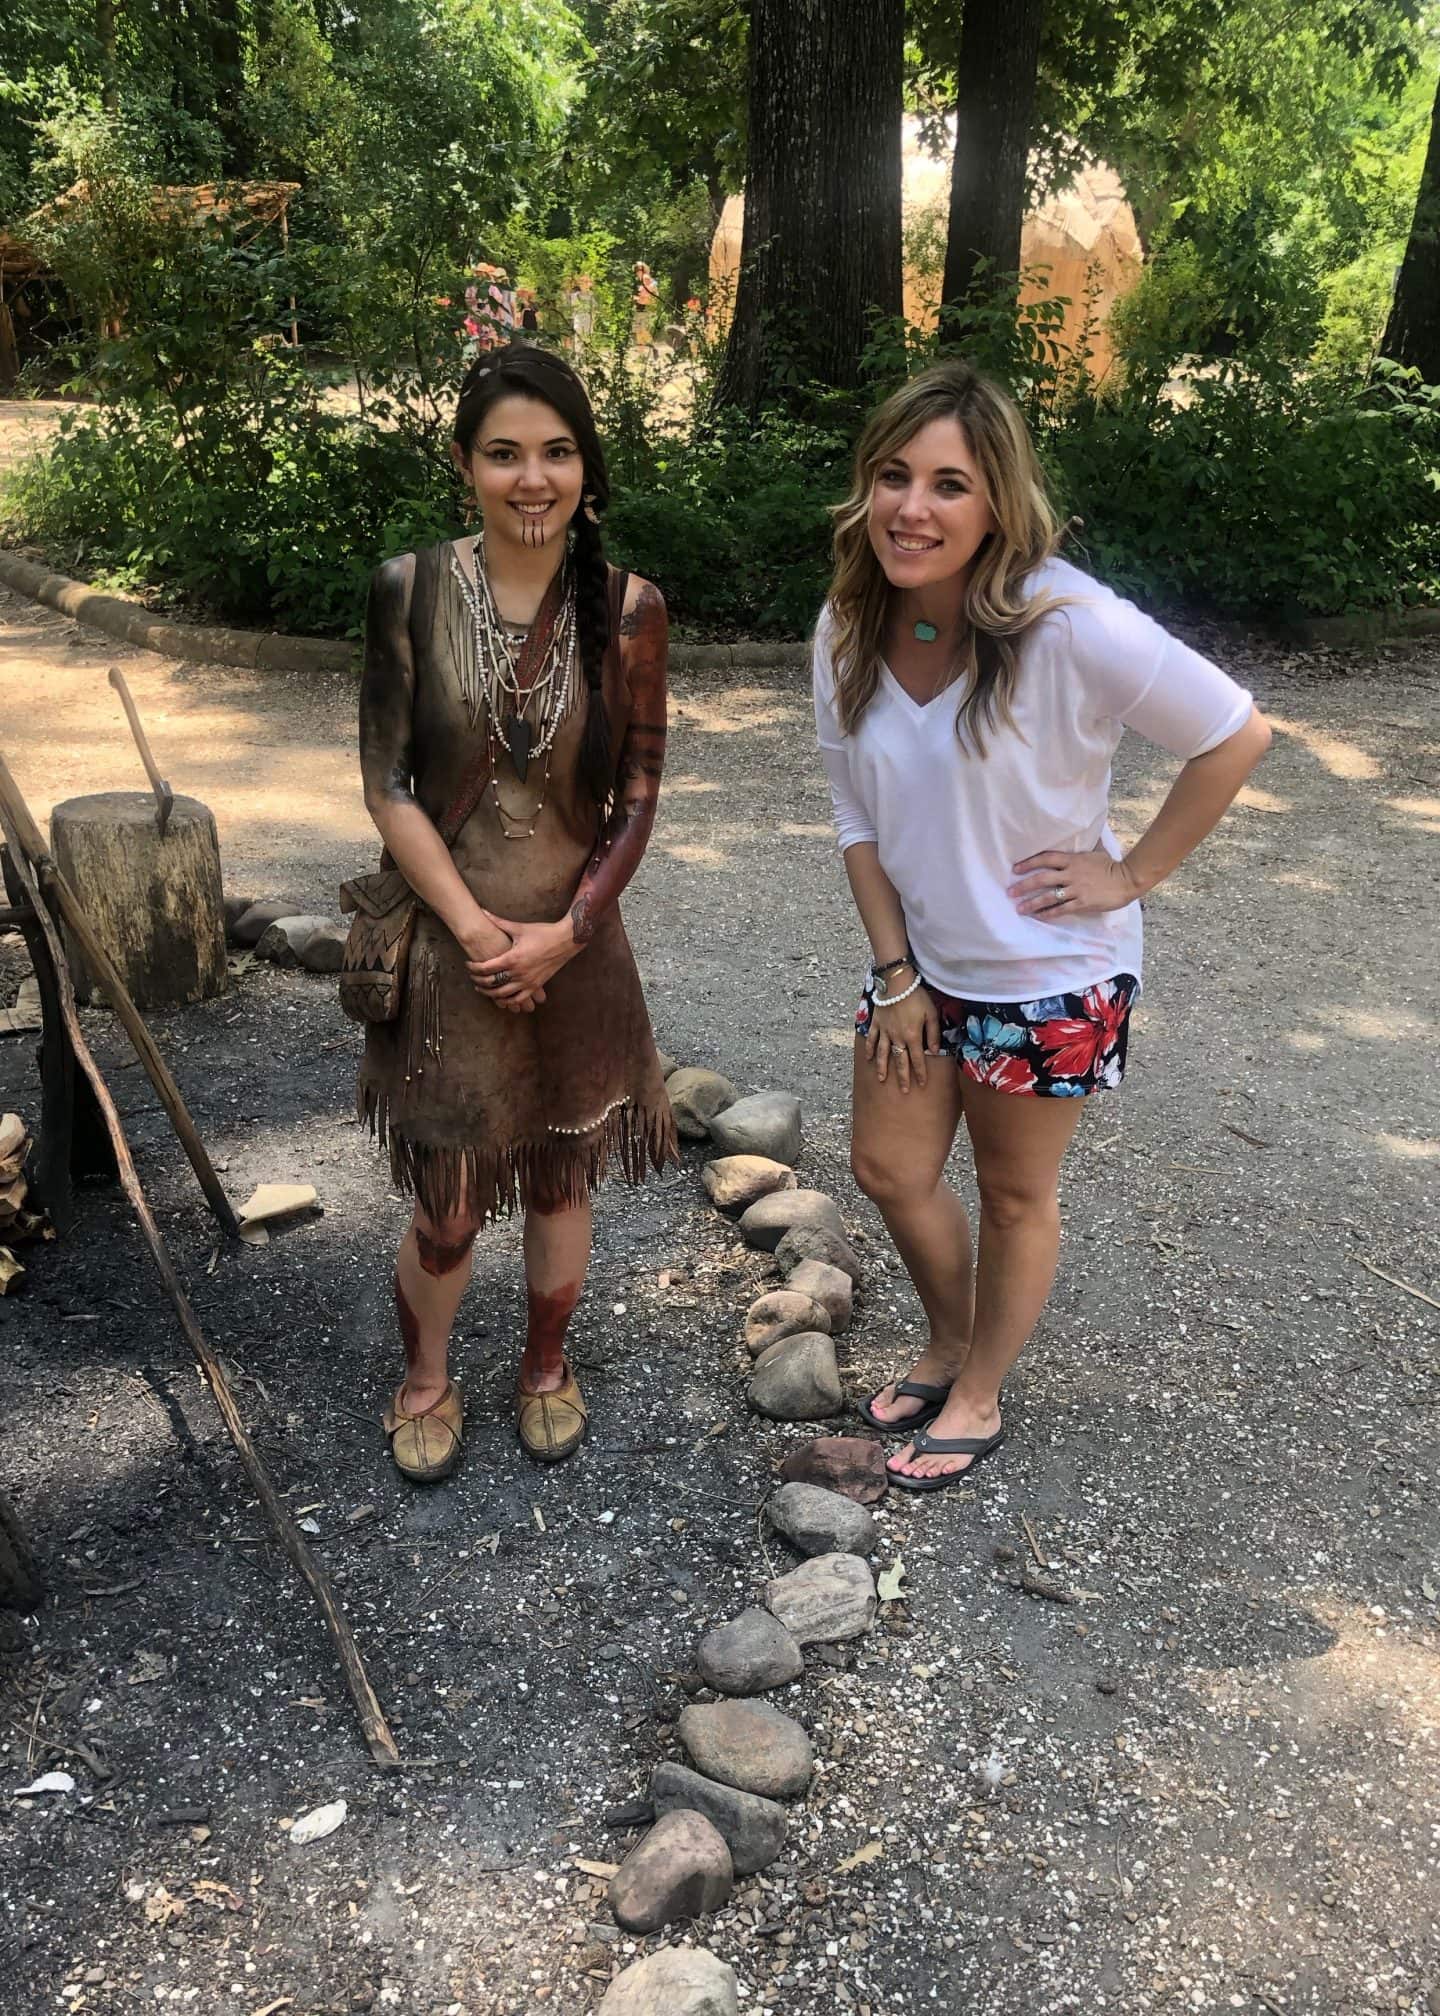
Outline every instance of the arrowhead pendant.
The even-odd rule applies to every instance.
[[[526,780],[533,741],[531,725],[523,715],[512,715],[504,722],[504,733],[513,766],[518,778],[522,783]]]

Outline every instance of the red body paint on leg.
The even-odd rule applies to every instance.
[[[562,1371],[565,1336],[583,1287],[583,1282],[575,1282],[550,1292],[527,1288],[528,1323],[526,1347],[522,1358],[521,1377],[528,1382],[541,1375],[555,1375]]]
[[[462,1264],[474,1243],[476,1233],[472,1230],[458,1240],[448,1243],[433,1239],[417,1225],[415,1234],[418,1261],[423,1270],[435,1278],[440,1278],[453,1271]]]
[[[397,1272],[394,1281],[394,1292],[407,1369],[407,1375],[415,1370],[419,1362],[420,1342],[419,1323],[406,1297]]]

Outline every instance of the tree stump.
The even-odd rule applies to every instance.
[[[163,840],[156,829],[156,798],[150,793],[108,792],[69,799],[55,806],[51,816],[51,845],[57,865],[70,884],[138,1008],[169,1008],[224,993],[227,981],[220,857],[215,819],[207,807],[191,797],[176,796]],[[67,950],[79,999],[100,1003],[104,995],[67,931]]]

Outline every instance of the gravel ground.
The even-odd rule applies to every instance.
[[[746,2016],[927,2010],[1440,2011],[1436,1308],[1369,1269],[1440,1296],[1433,894],[1440,820],[1439,646],[1302,657],[1259,644],[1225,653],[1277,719],[1276,749],[1221,835],[1150,904],[1150,968],[1124,1092],[1095,1102],[1067,1166],[1061,1282],[1008,1394],[1008,1444],[967,1489],[881,1507],[882,1563],[903,1557],[909,1588],[876,1629],[777,1697],[813,1733],[821,1767],[780,1861],[686,1934],[735,1964]],[[256,1249],[220,1250],[152,1096],[103,1014],[89,1017],[176,1259],[271,1468],[331,1569],[410,1768],[386,1780],[367,1763],[314,1610],[271,1547],[122,1202],[95,1190],[68,1242],[31,1252],[28,1293],[0,1305],[0,1475],[48,1562],[53,1594],[0,1681],[0,2002],[6,2009],[494,2012],[591,2009],[616,1966],[659,1943],[617,1935],[586,1862],[617,1861],[635,1835],[605,1823],[674,1743],[699,1633],[753,1600],[787,1551],[756,1519],[778,1459],[809,1431],[758,1423],[745,1409],[738,1319],[768,1270],[705,1205],[694,1150],[678,1180],[606,1197],[575,1349],[596,1422],[584,1454],[552,1475],[520,1457],[506,1407],[522,1311],[514,1230],[484,1240],[459,1334],[473,1427],[463,1470],[436,1493],[407,1492],[387,1466],[376,1420],[394,1371],[386,1259],[405,1214],[348,1116],[356,1040],[325,983],[264,968],[156,1028],[233,1194],[271,1177],[314,1181],[325,1215]],[[752,674],[743,688],[690,679],[675,695],[672,766],[654,847],[626,909],[664,1048],[805,1101],[804,1177],[837,1196],[869,1269],[841,1362],[852,1391],[878,1383],[915,1342],[917,1306],[846,1166],[847,1030],[861,959],[795,674]],[[166,667],[9,600],[0,607],[15,665],[42,664],[21,710],[7,674],[3,742],[33,799],[124,781],[123,730],[72,737],[76,672],[124,655],[138,695],[194,758],[161,766],[215,804],[232,873],[315,901],[373,851],[354,815],[348,692]],[[1139,743],[1122,753],[1117,822],[1135,830],[1162,793],[1170,765]],[[303,758],[305,799],[298,847],[253,780]],[[29,1042],[0,1044],[0,1105],[37,1113]],[[330,1839],[293,1848],[284,1823],[338,1797],[350,1814]],[[50,1767],[74,1772],[74,1795],[19,1804],[14,1790]],[[1065,1604],[1014,1588],[1033,1554],[1025,1523]]]

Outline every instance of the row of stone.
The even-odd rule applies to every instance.
[[[653,1769],[648,1796],[656,1823],[626,1858],[610,1885],[610,1907],[619,1925],[638,1934],[724,1908],[737,1875],[755,1874],[781,1854],[788,1826],[784,1801],[805,1793],[814,1767],[813,1747],[804,1727],[759,1696],[802,1677],[805,1647],[853,1638],[872,1628],[878,1601],[867,1560],[879,1536],[866,1504],[884,1493],[870,1466],[822,1456],[820,1441],[788,1456],[765,1510],[769,1524],[808,1559],[767,1585],[764,1602],[706,1633],[695,1654],[699,1678],[723,1700],[691,1703],[679,1717],[678,1734],[689,1763],[662,1762]],[[833,1199],[799,1187],[791,1163],[801,1144],[799,1102],[782,1093],[742,1100],[718,1074],[669,1067],[665,1082],[682,1136],[713,1141],[724,1152],[705,1166],[701,1180],[716,1209],[736,1218],[746,1244],[775,1255],[787,1285],[760,1298],[747,1313],[744,1335],[754,1366],[748,1397],[755,1409],[779,1419],[824,1419],[843,1405],[833,1338],[848,1329],[860,1270]],[[734,1971],[704,1950],[668,1947],[631,1965],[611,1984],[601,2007],[608,2016],[736,2016]]]
[[[228,941],[282,967],[300,967],[313,973],[334,974],[340,970],[348,927],[327,916],[305,912],[291,899],[275,896],[258,899],[227,894],[223,900]]]

